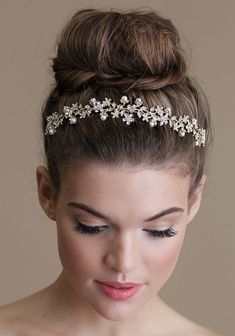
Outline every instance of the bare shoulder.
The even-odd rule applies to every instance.
[[[207,327],[197,324],[194,322],[188,319],[186,319],[187,321],[185,326],[185,330],[186,331],[182,332],[182,336],[226,336],[224,335],[218,334],[216,331],[208,329]],[[186,326],[187,324],[187,328]],[[180,335],[181,336],[181,332]]]
[[[201,326],[199,326],[193,330],[191,335],[189,336],[224,336],[226,335],[218,334],[218,333],[214,331]]]
[[[39,336],[40,335],[51,336],[47,330],[43,330],[42,334],[42,324],[38,325],[38,315],[36,321],[35,316],[37,315],[34,311],[34,307],[37,306],[36,301],[40,302],[41,295],[42,291],[36,293],[23,298],[16,301],[0,307],[0,336],[31,336],[29,335]]]
[[[11,303],[0,307],[0,336],[17,336],[17,314],[19,317],[20,313],[20,310],[16,309],[21,307],[19,307],[19,302],[17,301],[18,302]]]
[[[180,336],[226,336],[221,334],[220,334],[215,331],[208,328],[202,325],[196,323],[190,319],[183,315],[182,315],[174,310],[167,306],[169,310],[173,328],[170,330],[169,335]]]
[[[28,333],[27,322],[26,324],[27,319],[27,315],[24,313],[26,312],[25,307],[25,299],[22,299],[0,307],[0,336],[19,336],[23,335],[28,336],[27,331]]]

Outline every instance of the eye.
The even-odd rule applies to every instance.
[[[83,234],[99,234],[103,232],[108,227],[106,226],[88,226],[78,221],[76,221],[76,223],[74,227],[74,230],[79,232]],[[174,237],[177,233],[173,228],[168,228],[170,229],[162,230],[149,230],[145,229],[144,231],[147,231],[150,235],[151,237],[156,238]]]
[[[167,238],[175,236],[178,232],[173,229],[174,228],[168,228],[170,229],[162,230],[143,230],[149,232],[152,237],[157,238],[162,238],[169,237]]]
[[[101,228],[106,228],[106,226],[88,226],[84,224],[83,225],[80,221],[76,221],[76,223],[74,227],[74,230],[84,234],[98,234],[104,231],[105,230]]]

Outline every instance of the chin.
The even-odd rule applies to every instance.
[[[89,297],[85,298],[87,302],[94,311],[105,319],[111,321],[122,321],[130,319],[138,314],[143,308],[147,304],[156,296],[152,294],[154,293],[147,292],[148,286],[144,286],[140,291],[132,297],[128,299],[124,300],[114,300],[106,296],[102,293],[94,293]]]
[[[111,302],[106,302],[93,304],[92,307],[96,312],[98,314],[104,318],[105,319],[111,321],[122,321],[127,320],[135,316],[141,309],[143,305],[139,303],[135,302],[131,302],[123,301]]]

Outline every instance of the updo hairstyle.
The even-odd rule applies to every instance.
[[[152,10],[134,10],[123,12],[115,10],[105,11],[94,9],[84,9],[76,12],[62,30],[57,39],[56,55],[52,60],[52,68],[55,78],[55,82],[42,108],[42,131],[44,138],[44,146],[46,163],[55,192],[55,195],[59,195],[62,168],[75,163],[93,163],[126,167],[166,169],[176,167],[180,173],[185,175],[190,174],[191,178],[189,198],[197,188],[205,169],[206,158],[211,142],[211,127],[209,105],[203,90],[194,78],[188,74],[188,68],[185,53],[182,48],[178,32],[170,20],[163,17],[157,12]],[[137,118],[135,122],[127,125],[119,118],[109,118],[105,121],[101,120],[98,114],[81,119],[74,125],[65,122],[53,136],[44,134],[47,122],[46,118],[54,112],[62,112],[64,105],[70,106],[76,102],[86,105],[92,97],[102,101],[106,96],[118,103],[123,95],[127,96],[131,104],[139,96],[147,107],[160,105],[171,107],[173,115],[180,116],[187,115],[198,120],[199,127],[207,129],[206,147],[196,147],[191,133],[181,137],[167,125],[153,127]]]

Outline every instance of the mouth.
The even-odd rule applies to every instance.
[[[102,292],[104,294],[108,297],[113,300],[126,300],[132,297],[142,288],[144,284],[128,283],[108,282],[102,282],[95,280],[96,283],[99,288]]]
[[[95,280],[98,282],[107,286],[109,286],[117,288],[130,288],[142,285],[141,283],[125,282],[109,281],[101,281]]]

